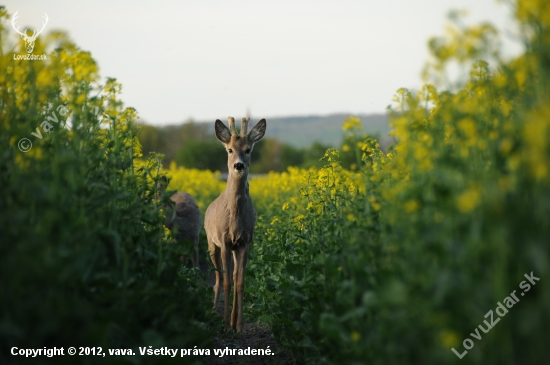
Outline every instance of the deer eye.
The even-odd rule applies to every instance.
[[[228,153],[231,153],[229,154],[233,153],[233,150],[232,149],[228,149]]]
[[[249,149],[248,147],[245,151],[246,154],[249,154],[251,151],[250,147]]]

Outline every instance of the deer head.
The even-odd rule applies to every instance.
[[[266,120],[262,118],[247,134],[249,118],[242,118],[242,127],[238,135],[235,128],[235,121],[233,117],[228,117],[229,129],[218,119],[215,123],[215,134],[218,140],[224,144],[228,154],[228,170],[230,175],[236,175],[240,177],[247,177],[250,165],[250,157],[254,144],[261,140],[265,133],[266,129]]]
[[[45,27],[48,22],[48,18],[47,14],[44,15],[45,21],[43,22],[42,29],[39,31],[34,28],[33,33],[30,37],[26,33],[28,29],[23,32],[19,31],[19,26],[16,26],[16,21],[18,17],[18,11],[12,16],[12,26],[15,31],[20,34],[25,43],[25,47],[28,53],[32,53],[34,46],[35,41],[39,34],[43,31]]]

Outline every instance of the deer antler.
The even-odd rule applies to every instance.
[[[241,137],[245,137],[247,133],[248,125],[248,121],[249,123],[250,118],[242,118],[242,124],[240,133]]]
[[[16,23],[15,25],[16,20],[18,17],[18,11],[16,11],[12,18],[12,26],[15,31],[21,35],[26,37],[27,36],[26,33],[19,31],[19,27],[16,27]]]
[[[235,121],[233,117],[228,117],[228,122],[231,135],[237,135],[235,127]]]

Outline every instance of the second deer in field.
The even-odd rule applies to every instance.
[[[224,297],[224,319],[226,328],[230,327],[238,332],[242,332],[243,326],[243,301],[245,272],[248,255],[248,246],[252,242],[256,220],[256,213],[249,192],[249,187],[247,179],[250,163],[250,157],[254,144],[264,136],[267,122],[263,119],[247,134],[248,119],[243,118],[240,134],[236,134],[234,118],[228,117],[229,129],[218,119],[215,123],[215,135],[224,145],[228,154],[228,176],[226,188],[217,199],[212,202],[205,213],[205,226],[211,258],[216,271],[216,282],[214,288],[214,310],[216,310],[220,292],[220,285],[223,281]],[[229,310],[231,255],[233,259],[233,280],[234,284],[233,305],[230,322]],[[223,270],[223,280],[221,276],[220,270]]]
[[[198,250],[199,236],[202,225],[202,215],[195,201],[190,194],[183,192],[177,192],[170,197],[171,202],[163,206],[166,219],[165,226],[172,231],[177,242],[184,240],[190,241],[194,243],[194,249],[191,258],[194,267],[199,267],[199,259]],[[161,176],[157,186],[158,198],[161,199],[164,194],[168,181],[165,175]],[[182,260],[185,265],[185,257],[182,255]]]

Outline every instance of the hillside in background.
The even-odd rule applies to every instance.
[[[338,113],[325,116],[279,117],[269,118],[267,136],[281,141],[296,147],[309,147],[313,142],[317,142],[334,147],[339,146],[342,141],[343,134],[342,127],[343,120],[351,114]],[[384,114],[354,115],[362,120],[363,131],[373,136],[386,137],[390,129],[389,126],[388,116]],[[252,123],[256,122],[254,117]]]
[[[264,142],[255,148],[255,161],[264,167],[255,166],[256,171],[276,171],[283,170],[289,165],[305,167],[315,165],[328,147],[340,147],[343,141],[344,134],[342,127],[344,120],[351,115],[340,113],[322,116],[267,117],[268,126]],[[225,167],[224,152],[214,136],[214,121],[197,121],[189,120],[181,124],[158,127],[142,123],[142,130],[138,137],[143,147],[143,156],[148,156],[150,152],[158,152],[165,155],[164,165],[167,166],[172,160],[184,166],[223,171]],[[356,116],[361,120],[363,128],[362,132],[378,138],[384,150],[392,140],[388,137],[389,127],[388,116],[384,114],[361,114]],[[260,117],[251,117],[251,126],[255,125]],[[240,121],[236,123],[240,128]]]

